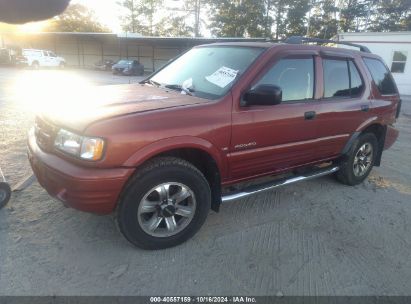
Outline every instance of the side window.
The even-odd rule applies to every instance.
[[[393,56],[391,68],[391,72],[394,73],[404,73],[407,60],[408,51],[394,51]]]
[[[396,86],[390,72],[386,67],[380,60],[371,58],[364,58],[364,61],[371,74],[373,79],[379,90],[382,95],[387,95],[396,94],[397,92]]]
[[[349,60],[341,60],[323,59],[324,77],[324,98],[343,97],[354,97],[359,95],[363,91],[364,85],[363,81],[357,68],[353,61]]]
[[[350,97],[350,86],[348,65],[346,60],[339,60],[323,59],[324,79],[324,98],[339,97]]]
[[[314,89],[314,62],[313,58],[309,58],[305,59],[282,59],[271,68],[258,82],[255,86],[263,84],[273,84],[279,86],[282,90],[282,98],[283,102],[290,101],[295,101],[309,99],[313,99]]]
[[[45,51],[41,52],[43,53],[43,56],[48,57],[48,53]]]

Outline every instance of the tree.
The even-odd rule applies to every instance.
[[[64,13],[58,16],[53,18],[50,23],[43,31],[56,32],[108,32],[110,31],[96,20],[97,19],[93,11],[89,9],[85,6],[80,4],[71,4]]]
[[[161,36],[170,37],[192,37],[194,34],[194,28],[186,23],[186,16],[173,16],[175,17],[169,16],[171,17],[166,17],[161,20],[160,24],[157,29],[157,34]]]
[[[146,36],[152,36],[156,35],[156,28],[158,25],[155,21],[155,14],[160,10],[163,0],[123,0],[117,3],[124,8],[126,12],[122,19],[122,27],[124,31],[135,33],[139,33]]]
[[[169,15],[161,19],[157,28],[157,34],[162,36],[183,37],[201,37],[201,24],[205,22],[201,18],[201,10],[205,8],[201,5],[204,4],[201,0],[185,0],[181,2],[184,4],[180,7],[169,8]]]
[[[287,19],[286,28],[287,36],[302,36],[306,35],[307,29],[307,19],[306,17],[310,8],[308,0],[290,0],[288,9],[287,14]]]
[[[337,17],[338,13],[338,9],[334,0],[322,0],[318,1],[313,1],[313,7],[311,11],[310,24],[308,35],[312,37],[327,39],[331,38],[337,34],[338,30],[338,22]]]
[[[242,37],[246,36],[255,37],[261,37],[264,33],[266,27],[265,20],[265,6],[263,1],[245,0],[236,0],[232,1],[228,0],[209,0],[211,20],[212,21],[210,25],[212,33],[217,36],[222,37]]]
[[[411,0],[398,0],[386,1],[380,0],[375,4],[375,8],[376,14],[372,18],[371,23],[370,30],[377,31],[387,32],[388,31],[407,31],[411,30]]]
[[[370,5],[370,1],[356,0],[342,0],[340,6],[341,6],[340,13],[339,25],[342,32],[351,32],[353,31],[357,32],[366,27],[366,20],[369,15],[372,8]]]

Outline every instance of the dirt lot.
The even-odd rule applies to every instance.
[[[118,233],[111,216],[96,216],[65,208],[51,197],[35,182],[23,192],[15,193],[9,206],[0,212],[0,295],[206,295],[210,294],[291,295],[411,295],[411,99],[407,98],[402,116],[397,124],[401,132],[400,138],[393,148],[384,154],[382,167],[375,169],[368,182],[353,188],[342,186],[329,177],[301,183],[224,205],[219,214],[211,213],[202,230],[190,241],[178,247],[162,251],[150,252],[132,248]],[[48,88],[47,78],[66,80],[68,86],[75,87],[85,82],[98,85],[136,81],[136,78],[116,77],[102,72],[48,71],[24,71],[0,69],[0,164],[12,185],[30,172],[25,152],[26,133],[32,124],[33,115],[30,97],[40,88],[21,86],[32,81],[38,84],[43,80],[44,89]]]

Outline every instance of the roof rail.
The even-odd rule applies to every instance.
[[[359,48],[361,52],[370,53],[372,53],[371,52],[368,47],[361,45],[348,42],[344,42],[325,39],[316,38],[312,38],[299,36],[292,36],[288,38],[283,42],[290,44],[302,44],[312,42],[314,42],[318,44],[324,44],[329,43],[345,45]]]

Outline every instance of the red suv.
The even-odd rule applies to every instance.
[[[400,112],[400,97],[392,76],[380,57],[372,54],[365,47],[359,46],[361,51],[317,45],[329,42],[302,38],[292,38],[283,43],[220,43],[195,47],[168,64],[139,84],[99,87],[94,93],[79,97],[85,107],[73,113],[59,104],[62,115],[43,114],[37,117],[35,126],[29,134],[29,159],[40,184],[52,195],[68,206],[84,211],[102,214],[114,213],[119,229],[128,241],[143,249],[159,249],[177,245],[192,237],[203,224],[210,209],[217,211],[221,203],[294,182],[333,173],[344,185],[360,184],[369,174],[373,166],[380,166],[382,151],[393,145],[399,133],[393,126]],[[254,179],[251,186],[242,187],[233,192],[227,192],[233,185]],[[316,45],[304,43],[315,41]]]

